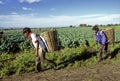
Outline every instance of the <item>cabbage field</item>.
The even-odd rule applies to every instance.
[[[91,27],[75,27],[73,28],[66,27],[62,28],[56,28],[56,29],[58,33],[57,38],[58,36],[58,45],[60,50],[53,52],[47,53],[46,57],[51,60],[55,61],[57,64],[58,65],[57,68],[61,68],[78,67],[88,67],[96,65],[98,63],[96,58],[96,54],[98,50],[98,48],[94,41],[95,40]],[[3,30],[4,34],[4,39],[3,37],[0,41],[0,78],[4,76],[6,76],[14,74],[19,74],[24,73],[33,72],[35,68],[35,62],[33,46],[29,40],[28,40],[23,36],[22,29],[5,29],[7,30]],[[109,49],[112,55],[118,57],[116,58],[111,60],[112,63],[119,64],[120,62],[119,58],[120,54],[120,50],[119,52],[120,46],[120,26],[115,26],[115,43],[114,45],[110,45],[110,49]],[[52,28],[32,28],[32,31],[39,34],[44,32],[52,30]],[[87,39],[90,44],[90,45],[93,49],[89,48],[91,49],[86,48],[85,43],[85,42]],[[44,65],[41,67],[48,67],[50,66]],[[103,26],[102,28],[99,29],[103,29]]]
[[[58,44],[59,48],[64,48],[68,47],[69,48],[73,48],[73,47],[75,48],[79,46],[80,45],[85,44],[85,40],[88,40],[90,42],[94,41],[94,36],[92,32],[91,27],[78,27],[74,28],[56,28],[56,29],[58,32]],[[11,30],[3,30],[4,32],[4,38],[0,40],[0,45],[1,43],[0,48],[1,52],[14,53],[16,53],[22,51],[27,50],[33,47],[29,40],[25,39],[24,35],[23,37],[22,29],[13,29]],[[34,29],[36,28],[32,29],[32,31],[39,34],[43,32],[49,31],[52,29],[50,28],[45,28],[41,29],[43,28]],[[120,40],[120,30],[117,29],[120,29],[119,27],[114,27],[116,28],[115,31],[115,42],[119,42]]]

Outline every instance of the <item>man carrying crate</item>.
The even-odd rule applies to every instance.
[[[95,27],[94,25],[92,29],[94,34],[96,38],[96,43],[98,43],[100,45],[98,55],[98,61],[99,63],[102,59],[102,53],[106,54],[107,55],[105,56],[110,58],[110,54],[108,52],[108,39],[105,33],[101,30],[100,31],[97,25],[95,25]]]
[[[35,50],[36,64],[36,72],[42,71],[41,70],[41,62],[46,63],[52,66],[52,68],[56,69],[56,63],[55,63],[52,61],[45,58],[46,48],[45,42],[43,40],[40,36],[32,32],[30,28],[26,27],[23,29],[23,34],[30,40],[31,40],[34,46],[36,51]]]

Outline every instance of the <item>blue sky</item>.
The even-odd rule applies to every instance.
[[[88,24],[92,25],[99,24],[113,24],[117,23],[120,24],[120,0],[0,0],[0,27],[26,27],[24,26],[31,27],[56,27],[73,25],[79,26],[77,25],[81,24]]]

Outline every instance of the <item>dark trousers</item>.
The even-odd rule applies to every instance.
[[[102,54],[105,54],[106,56],[110,55],[108,53],[108,43],[106,43],[104,48],[100,48],[99,46],[98,58],[100,61],[102,58]]]
[[[41,62],[48,64],[52,66],[55,66],[55,63],[52,61],[45,58],[45,54],[46,54],[44,50],[41,48],[40,50],[39,48],[39,53],[38,57],[36,57],[35,61],[36,59],[36,70],[39,71],[41,70]]]

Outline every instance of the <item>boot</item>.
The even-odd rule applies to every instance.
[[[53,69],[56,70],[57,70],[57,64],[55,62],[52,66]]]
[[[36,71],[36,73],[41,71],[41,67],[39,66],[42,64],[38,63],[36,66],[35,73]]]

